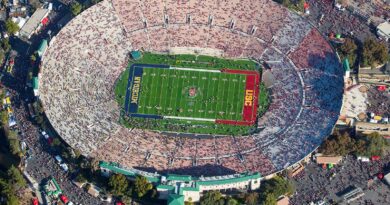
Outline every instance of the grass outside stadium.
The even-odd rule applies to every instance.
[[[183,55],[171,55],[157,54],[145,52],[139,60],[130,60],[128,68],[122,73],[117,82],[115,89],[116,99],[122,109],[120,122],[127,127],[172,132],[224,135],[244,135],[256,131],[255,123],[258,116],[265,112],[269,103],[268,93],[263,84],[259,84],[261,69],[258,63],[250,60],[239,60],[225,59],[207,56]]]

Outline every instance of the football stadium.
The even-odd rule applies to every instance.
[[[39,78],[39,96],[47,117],[58,134],[72,147],[79,150],[82,154],[101,160],[104,164],[129,173],[139,173],[151,177],[157,177],[168,174],[192,176],[203,182],[210,176],[215,180],[236,177],[249,177],[241,173],[254,173],[262,177],[279,172],[297,163],[315,150],[332,131],[339,114],[342,101],[344,71],[336,54],[323,35],[300,16],[270,0],[259,0],[205,1],[104,0],[74,18],[54,38],[43,58]],[[259,102],[263,93],[268,95],[269,103],[264,111]],[[181,129],[183,123],[192,129]],[[224,132],[210,132],[222,128]]]

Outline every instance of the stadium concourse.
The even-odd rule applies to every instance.
[[[104,161],[120,163],[124,167],[151,172],[199,175],[223,175],[246,171],[259,172],[264,176],[281,170],[297,162],[313,151],[332,130],[338,116],[342,101],[343,83],[343,71],[335,54],[331,47],[318,31],[300,17],[270,0],[234,0],[229,2],[208,0],[203,1],[115,0],[105,0],[81,13],[65,26],[52,41],[43,59],[39,82],[40,95],[47,117],[60,136],[72,147],[78,149],[85,155],[92,156]],[[205,47],[217,51],[227,58],[250,58],[267,64],[265,72],[269,81],[272,102],[268,110],[258,121],[259,131],[249,136],[199,136],[165,135],[160,133],[136,129],[131,130],[124,128],[118,123],[120,110],[114,98],[114,85],[118,77],[126,68],[130,51],[139,50],[161,53],[165,53],[173,49],[196,50]]]

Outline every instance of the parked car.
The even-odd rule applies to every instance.
[[[60,166],[66,173],[69,169],[66,163],[61,163]]]
[[[59,165],[60,164],[63,162],[63,161],[61,157],[62,156],[57,155],[56,154],[55,159]]]
[[[32,203],[30,204],[35,205],[39,205],[39,202],[37,198],[33,198],[32,201]]]
[[[66,204],[70,201],[69,200],[66,195],[62,194],[60,196],[60,200],[65,204]]]

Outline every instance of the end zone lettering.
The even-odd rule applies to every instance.
[[[244,105],[247,106],[252,106],[253,102],[253,94],[254,94],[253,90],[246,90],[245,93],[245,98]]]
[[[131,102],[132,103],[133,103],[137,104],[138,102],[138,98],[140,89],[141,81],[141,77],[134,77],[134,81],[132,89]]]

